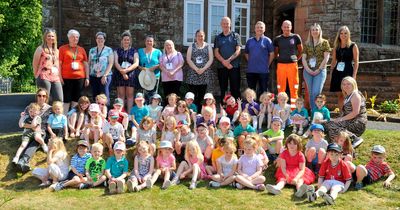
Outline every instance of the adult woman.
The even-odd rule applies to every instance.
[[[152,72],[154,72],[156,79],[157,83],[154,88],[153,90],[144,90],[145,94],[145,98],[148,103],[150,97],[155,94],[158,90],[159,81],[160,77],[159,60],[162,56],[162,52],[158,49],[154,48],[155,44],[155,42],[153,36],[149,35],[145,37],[145,48],[141,48],[138,50],[139,58],[139,69],[143,71],[148,70]]]
[[[332,121],[326,122],[324,125],[325,129],[328,133],[329,137],[333,140],[338,136],[341,131],[345,131],[352,137],[353,141],[353,147],[359,146],[363,141],[360,137],[366,129],[367,119],[365,99],[363,95],[359,92],[358,87],[356,81],[353,77],[348,76],[342,79],[341,86],[342,92],[344,99],[344,105],[340,117]]]
[[[39,89],[36,93],[36,103],[41,107],[39,116],[42,118],[41,128],[44,134],[47,127],[47,120],[50,114],[51,110],[51,105],[47,104],[48,100],[48,94],[47,90],[43,88],[39,88]],[[28,144],[27,148],[25,150],[21,156],[17,164],[17,169],[25,173],[26,172],[30,170],[29,162],[30,160],[34,155],[36,151],[40,146],[40,145],[37,141],[33,140],[31,140]],[[27,108],[29,107],[26,107],[24,111],[27,114],[29,114]],[[47,143],[48,138],[44,138]]]
[[[76,106],[79,99],[83,94],[84,87],[89,85],[89,71],[87,55],[85,49],[79,46],[78,45],[80,34],[77,30],[71,29],[67,34],[69,43],[64,45],[59,48],[59,52],[60,56],[59,58],[60,64],[61,69],[62,81],[64,85],[63,89],[64,99],[64,111],[66,114],[69,110],[71,104],[71,108],[72,107]]]
[[[194,102],[200,110],[201,105],[201,101],[206,93],[208,81],[210,81],[211,77],[211,72],[210,68],[213,62],[214,56],[212,48],[209,44],[205,42],[205,33],[201,30],[197,30],[195,34],[196,41],[190,45],[188,49],[187,54],[186,60],[190,68],[188,68],[186,80],[187,85],[188,83],[189,91],[194,93],[196,97]]]
[[[46,29],[42,37],[42,43],[36,50],[34,54],[32,64],[34,76],[36,80],[37,87],[46,89],[51,94],[52,100],[57,101],[63,101],[63,91],[61,81],[62,80],[61,75],[59,71],[59,52],[57,48],[57,37],[54,29]]]
[[[92,89],[92,94],[93,100],[98,94],[104,93],[109,99],[109,87],[111,83],[111,78],[112,72],[111,70],[114,62],[114,58],[113,51],[110,47],[106,46],[105,45],[106,34],[103,32],[96,32],[96,40],[97,46],[90,49],[89,52],[89,68],[90,82]]]
[[[330,50],[330,46],[328,40],[322,38],[322,34],[321,25],[314,23],[310,28],[307,40],[304,46],[304,49],[302,57],[302,62],[304,69],[303,73],[303,77],[307,85],[308,92],[309,98],[309,103],[313,111],[316,108],[315,101],[316,96],[321,93],[326,79],[327,74],[326,65],[329,59]]]
[[[116,70],[114,76],[114,81],[117,88],[117,92],[118,98],[120,98],[127,101],[127,110],[130,110],[133,105],[133,100],[134,90],[137,86],[137,77],[135,74],[135,70],[139,63],[137,50],[130,45],[132,44],[131,33],[128,31],[124,31],[121,36],[122,40],[121,41],[121,47],[117,49],[114,53],[114,62]]]
[[[330,79],[331,77],[330,90],[332,92],[337,92],[339,109],[343,106],[343,96],[340,92],[340,83],[345,76],[352,76],[355,80],[359,65],[359,51],[357,45],[351,41],[349,28],[347,26],[343,26],[339,28],[339,29],[334,42],[334,49],[332,52],[332,57]]]
[[[183,73],[182,68],[184,61],[181,53],[176,51],[173,41],[167,39],[164,44],[164,52],[159,62],[159,66],[161,70],[161,74],[162,86],[164,91],[164,95],[167,96],[171,93],[176,93],[179,97],[180,91],[181,84],[183,80]]]

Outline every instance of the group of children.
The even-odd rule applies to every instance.
[[[135,105],[128,114],[124,109],[123,99],[115,99],[111,110],[107,111],[108,100],[102,93],[96,97],[96,103],[91,103],[85,95],[80,98],[77,106],[63,116],[62,102],[54,102],[52,108],[53,112],[47,120],[47,133],[50,138],[48,146],[44,143],[37,106],[34,102],[29,107],[29,115],[21,113],[20,126],[31,124],[24,131],[21,146],[12,162],[16,161],[30,139],[37,141],[48,154],[48,169],[36,168],[32,173],[42,181],[42,185],[57,191],[67,187],[88,188],[105,184],[108,188],[110,193],[135,192],[152,187],[158,179],[162,180],[161,188],[166,190],[169,186],[179,184],[181,179],[190,178],[189,189],[195,189],[198,180],[210,180],[209,187],[231,186],[239,189],[247,188],[279,194],[286,184],[294,185],[297,191],[294,196],[301,197],[306,194],[309,201],[314,201],[321,196],[327,204],[333,204],[339,192],[345,192],[349,187],[354,173],[355,189],[361,189],[363,185],[376,181],[383,176],[388,175],[385,186],[389,186],[395,174],[384,160],[386,152],[382,146],[377,145],[372,149],[371,160],[366,166],[355,166],[352,162],[354,155],[350,137],[345,132],[341,133],[337,141],[330,144],[324,139],[324,127],[320,124],[330,120],[329,110],[325,106],[325,96],[321,95],[316,98],[317,109],[313,110],[310,118],[301,98],[296,100],[296,109],[291,110],[286,93],[282,92],[277,95],[277,104],[274,104],[274,93],[263,93],[258,104],[254,90],[246,89],[243,95],[244,100],[236,99],[229,95],[225,96],[218,115],[214,96],[210,93],[205,94],[203,107],[196,107],[193,103],[195,94],[188,92],[182,101],[174,92],[166,97],[166,107],[161,106],[161,95],[153,94],[147,106],[142,93],[136,94]],[[79,137],[75,155],[72,156],[70,163],[63,142],[69,137]],[[272,164],[277,168],[275,175],[277,183],[264,185],[266,179],[263,172]],[[289,125],[293,126],[293,133],[285,139],[284,131]],[[135,147],[133,157],[126,156],[127,147]],[[109,157],[106,162],[102,157],[104,147],[108,148]],[[318,175],[318,190],[316,191],[312,184]],[[310,137],[303,150],[302,137]],[[133,170],[129,173],[128,161],[133,161]],[[306,130],[311,120],[311,127]]]

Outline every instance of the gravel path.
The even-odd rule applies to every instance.
[[[367,125],[367,129],[385,130],[395,130],[400,131],[400,123],[387,122],[377,121],[368,121]]]

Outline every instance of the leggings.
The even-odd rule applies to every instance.
[[[39,77],[37,78],[36,79],[36,84],[38,88],[43,88],[47,90],[51,97],[51,101],[59,101],[63,102],[64,98],[63,97],[63,90],[61,82],[51,82],[47,80],[44,80]]]

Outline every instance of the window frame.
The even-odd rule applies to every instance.
[[[207,30],[207,42],[213,46],[214,44],[214,40],[212,40],[211,33],[212,32],[211,27],[212,5],[213,6],[224,6],[224,17],[228,16],[228,4],[227,0],[209,0],[208,3],[207,7],[208,11],[208,15]],[[222,29],[221,30],[222,32]]]
[[[250,37],[250,27],[251,29],[250,22],[250,15],[251,9],[250,4],[250,0],[247,0],[247,3],[243,3],[233,2],[236,0],[232,0],[231,13],[231,21],[232,19],[231,30],[234,31],[235,31],[235,19],[234,21],[235,15],[235,9],[238,8],[242,8],[247,9],[247,11],[246,18],[247,18],[246,22],[247,26],[246,30],[245,41],[247,41]],[[242,49],[244,49],[245,45],[246,42],[240,44],[242,44]],[[242,34],[240,34],[240,35],[242,39]]]
[[[188,36],[188,27],[187,29],[188,19],[187,12],[188,8],[188,4],[196,4],[200,5],[200,29],[203,29],[204,27],[204,0],[184,0],[184,10],[183,14],[184,18],[183,23],[183,42],[182,42],[184,46],[188,46],[193,42],[187,42]],[[195,39],[195,37],[192,38]]]

